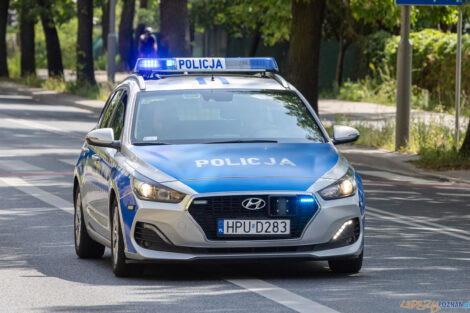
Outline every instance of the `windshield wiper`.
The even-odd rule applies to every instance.
[[[206,144],[216,144],[235,143],[278,143],[278,141],[274,140],[230,140],[226,141],[222,141],[210,142],[206,142]]]
[[[138,146],[142,146],[159,145],[172,145],[172,143],[160,142],[136,142],[138,143],[133,143],[133,145]]]

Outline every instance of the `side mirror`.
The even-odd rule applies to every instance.
[[[94,146],[111,148],[115,149],[119,149],[120,147],[120,141],[118,141],[114,140],[114,136],[113,129],[111,128],[103,128],[101,129],[96,129],[89,132],[86,136],[86,142],[90,145]]]
[[[333,131],[333,143],[336,145],[354,142],[358,140],[360,136],[360,134],[358,130],[354,128],[347,126],[334,126]]]

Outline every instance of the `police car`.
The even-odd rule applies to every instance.
[[[87,134],[74,173],[73,191],[75,207],[74,228],[76,253],[81,258],[101,258],[106,246],[112,249],[112,269],[117,277],[130,275],[133,264],[140,261],[158,261],[173,262],[202,260],[281,259],[327,260],[332,272],[357,273],[362,267],[364,231],[364,197],[361,179],[351,165],[338,152],[334,145],[356,141],[360,135],[354,128],[335,125],[333,138],[329,137],[318,117],[301,94],[290,84],[276,73],[278,68],[274,58],[171,58],[166,59],[139,59],[134,73],[117,86],[111,94],[94,129]]]

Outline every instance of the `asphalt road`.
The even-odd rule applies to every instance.
[[[411,312],[419,310],[400,307],[405,300],[470,301],[470,186],[456,185],[379,170],[372,165],[357,167],[365,182],[368,209],[367,218],[364,266],[360,274],[348,276],[332,274],[324,262],[270,262],[246,264],[190,265],[146,265],[143,277],[116,279],[111,270],[110,251],[101,260],[81,260],[76,257],[73,245],[72,190],[72,170],[86,131],[92,128],[97,116],[90,111],[58,105],[38,103],[26,96],[4,91],[0,90],[0,312],[7,312],[106,312],[292,312],[296,310],[300,312]],[[443,309],[439,312],[455,312],[463,309]],[[423,312],[432,312],[427,307]]]

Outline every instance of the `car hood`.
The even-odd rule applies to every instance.
[[[131,150],[140,160],[173,178],[173,181],[180,181],[198,192],[213,192],[259,190],[306,190],[321,177],[335,166],[338,161],[339,156],[333,145],[325,143],[238,143],[236,144],[198,144],[151,146],[134,146]]]

